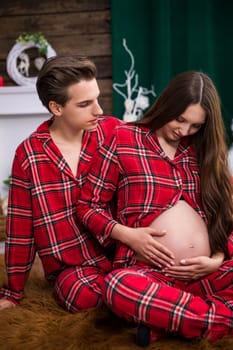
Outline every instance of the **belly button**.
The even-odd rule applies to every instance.
[[[194,248],[194,245],[190,244],[189,247],[190,248]]]

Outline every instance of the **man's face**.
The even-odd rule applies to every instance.
[[[98,102],[98,98],[100,93],[96,78],[89,81],[83,80],[81,82],[71,85],[68,89],[68,93],[69,99],[64,106],[60,106],[61,110],[59,118],[62,118],[62,122],[68,126],[77,130],[95,130],[98,122],[98,117],[104,113]]]

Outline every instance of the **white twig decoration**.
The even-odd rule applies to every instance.
[[[149,106],[149,99],[147,95],[151,94],[156,98],[156,92],[155,94],[153,84],[150,89],[139,86],[139,78],[134,68],[135,64],[134,56],[127,46],[125,37],[123,40],[123,46],[130,57],[131,64],[129,70],[124,71],[126,78],[124,83],[113,83],[113,89],[124,98],[124,103],[125,111],[123,116],[123,120],[128,121],[132,121],[140,119],[142,115],[144,110]]]

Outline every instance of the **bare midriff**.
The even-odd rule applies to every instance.
[[[166,233],[165,236],[153,237],[159,242],[168,248],[175,255],[175,263],[179,265],[179,261],[184,258],[190,258],[200,256],[210,256],[210,250],[207,227],[204,221],[198,213],[184,200],[179,200],[177,204],[162,213],[151,223],[150,227],[160,231],[165,229]]]

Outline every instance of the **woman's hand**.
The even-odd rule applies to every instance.
[[[182,259],[180,262],[180,265],[165,267],[162,271],[168,276],[176,279],[185,280],[196,280],[216,271],[220,267],[224,260],[224,254],[219,252],[215,254],[211,257],[201,256],[193,258]]]
[[[118,224],[113,228],[111,237],[118,240],[127,245],[138,255],[139,259],[147,262],[152,265],[155,265],[161,268],[166,266],[170,266],[174,265],[174,256],[172,252],[163,245],[155,240],[152,236],[162,236],[167,233],[163,231],[158,231],[154,229],[149,227],[139,228],[131,228]]]
[[[4,299],[0,299],[0,311],[1,311],[8,308],[14,307],[16,306],[15,303],[12,302],[7,299],[3,298]]]

